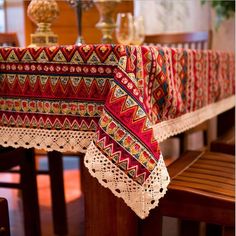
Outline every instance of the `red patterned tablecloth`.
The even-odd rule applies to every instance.
[[[186,50],[144,46],[94,45],[83,45],[81,46],[72,46],[41,48],[0,48],[0,145],[4,146],[41,148],[47,150],[86,152],[85,159],[85,164],[92,176],[96,177],[102,185],[109,188],[116,196],[121,197],[141,218],[145,218],[153,207],[157,206],[159,199],[165,194],[169,182],[169,178],[158,143],[170,136],[190,128],[234,106],[234,53]]]

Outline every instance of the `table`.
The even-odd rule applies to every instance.
[[[234,54],[225,52],[188,50],[165,48],[150,46],[93,45],[48,47],[34,48],[0,48],[0,145],[7,146],[44,149],[48,151],[73,152],[85,152],[84,162],[91,175],[97,179],[101,185],[110,189],[115,196],[121,197],[130,208],[142,219],[148,216],[150,210],[158,205],[159,199],[164,196],[169,182],[169,178],[158,143],[167,138],[192,127],[234,106],[235,83],[234,78]]]

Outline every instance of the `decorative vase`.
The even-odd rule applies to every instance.
[[[57,18],[59,14],[59,10],[57,2],[54,0],[31,0],[27,10],[27,13],[29,17],[37,26],[36,32],[32,34],[31,35],[31,45],[29,46],[50,46],[57,45],[58,43],[58,36],[52,32],[51,27],[52,22]]]
[[[113,43],[112,33],[116,27],[116,24],[114,18],[114,11],[119,2],[121,2],[121,0],[94,0],[94,2],[98,10],[100,15],[100,19],[98,23],[97,22],[96,27],[102,31],[102,43]]]

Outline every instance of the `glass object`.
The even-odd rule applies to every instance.
[[[128,45],[132,42],[133,32],[133,18],[131,13],[118,13],[117,16],[117,21],[116,36],[117,42],[121,44]]]
[[[100,17],[99,21],[96,25],[97,28],[101,30],[102,34],[102,43],[112,43],[113,41],[112,33],[116,27],[116,25],[114,19],[114,15],[116,6],[122,1],[120,0],[93,0],[95,5],[97,8],[99,12]]]
[[[144,41],[145,37],[144,20],[143,16],[135,16],[133,19],[133,35],[131,44],[136,45],[141,45]]]

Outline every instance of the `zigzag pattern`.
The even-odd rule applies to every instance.
[[[47,116],[38,116],[32,115],[32,116],[24,114],[12,114],[2,113],[0,110],[0,126],[18,127],[22,127],[47,129],[66,130],[87,131],[96,131],[98,126],[98,120],[96,119],[87,119],[89,118],[83,119],[79,118],[69,119],[69,117],[65,118],[57,118],[59,117],[54,118]]]
[[[97,139],[96,144],[103,153],[105,153],[108,158],[132,178],[132,179],[140,184],[142,184],[149,175],[150,173],[147,169],[146,167],[142,166],[142,162],[141,164],[138,160],[132,159],[130,158],[130,154],[127,153],[112,140],[104,131],[100,130],[99,130]]]
[[[115,91],[117,88],[116,86],[111,89],[111,91],[107,99],[107,104],[106,102],[105,107],[108,111],[120,120],[122,124],[129,124],[129,129],[135,136],[140,137],[140,138],[145,144],[148,147],[154,151],[154,153],[157,153],[157,143],[153,135],[152,125],[148,119],[146,115],[144,117],[145,112],[141,110],[141,109],[135,101],[130,97],[126,94],[123,96],[116,97],[115,95]],[[132,105],[130,104],[127,108],[127,100],[131,100],[133,101]],[[121,87],[117,89],[121,90]],[[141,112],[141,117],[140,115]]]
[[[76,77],[66,76],[30,75],[26,74],[4,74],[0,82],[0,96],[4,94],[12,95],[23,96],[27,95],[29,96],[38,97],[53,98],[58,97],[62,98],[89,99],[95,99],[99,100],[104,101],[106,96],[110,89],[111,85],[112,77],[108,78],[97,78],[93,76],[89,77],[77,76]]]
[[[54,47],[44,48],[13,48],[15,49],[9,48],[3,48],[0,52],[0,61],[11,62],[17,62],[19,61],[27,63],[28,62],[33,62],[42,63],[47,62],[66,63],[66,62],[78,64],[82,63],[99,64],[105,63],[107,65],[116,65],[118,62],[121,56],[125,55],[125,50],[124,46],[120,45],[114,46],[116,45],[82,45],[80,46]]]

